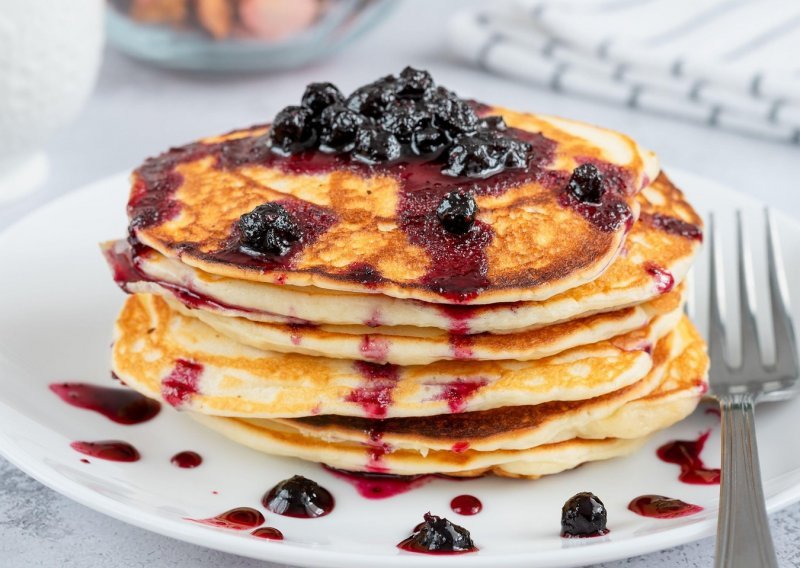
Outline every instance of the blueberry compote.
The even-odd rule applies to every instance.
[[[633,184],[628,171],[606,163],[586,161],[573,170],[561,199],[562,205],[571,207],[603,232],[613,232],[624,226],[628,231],[634,222],[632,211],[624,199]]]
[[[449,193],[443,198],[438,207],[436,213],[439,220],[446,231],[455,234],[464,234],[469,231],[475,222],[477,211],[477,205],[475,199],[474,194],[463,189],[457,189]]]
[[[628,505],[628,509],[637,514],[645,517],[665,519],[677,518],[697,513],[702,511],[703,507],[685,502],[681,500],[658,495],[643,495],[632,500]]]
[[[248,507],[239,507],[222,513],[214,517],[203,519],[189,519],[195,522],[221,528],[236,530],[248,530],[262,525],[265,521],[264,515],[258,510]]]
[[[281,515],[300,518],[317,518],[328,514],[334,509],[334,499],[330,492],[315,482],[302,476],[296,475],[279,483],[263,496],[262,503],[269,511]]]
[[[382,365],[363,361],[355,361],[353,364],[355,369],[364,379],[363,385],[355,388],[345,397],[346,401],[360,404],[368,417],[377,419],[385,417],[393,401],[393,391],[400,378],[400,369],[397,365],[387,364]]]
[[[62,400],[73,406],[98,412],[114,422],[126,425],[132,425],[145,422],[153,418],[159,413],[161,406],[159,402],[148,398],[132,390],[81,383],[54,383],[49,386],[51,391],[58,395]]]
[[[398,184],[395,222],[411,244],[427,253],[427,269],[414,284],[440,295],[450,303],[468,303],[490,285],[487,251],[496,235],[492,226],[479,218],[478,203],[482,198],[497,196],[523,184],[536,183],[552,192],[551,199],[576,211],[604,233],[630,227],[634,219],[625,199],[632,196],[634,181],[627,170],[590,157],[578,157],[575,172],[547,169],[554,161],[558,143],[541,134],[508,127],[500,116],[487,116],[490,108],[462,98],[442,86],[437,86],[427,72],[406,67],[398,76],[390,75],[359,88],[347,97],[329,83],[310,84],[298,105],[285,108],[276,116],[270,129],[244,131],[224,141],[194,143],[150,159],[137,171],[129,205],[131,235],[176,216],[181,203],[173,196],[184,181],[177,165],[205,158],[216,158],[216,168],[232,171],[252,165],[298,174],[319,174],[348,170],[364,176],[391,176]],[[340,221],[338,211],[288,195],[277,202],[258,205],[232,223],[230,236],[214,251],[189,241],[181,243],[181,251],[214,263],[230,263],[264,273],[292,269],[299,254]],[[383,285],[383,276],[376,267],[340,271],[340,277],[374,289]],[[528,273],[518,285],[538,282],[541,275]]]
[[[581,538],[601,536],[608,533],[607,525],[607,511],[602,501],[591,492],[581,492],[568,499],[562,508],[561,527],[561,536],[568,538]]]
[[[260,253],[268,253],[281,256],[286,254],[291,250],[292,244],[300,240],[302,236],[299,227],[283,205],[277,202],[270,202],[258,206],[252,211],[241,216],[238,225],[242,236],[243,246],[249,247]]]
[[[477,551],[468,530],[452,523],[447,519],[427,513],[424,517],[424,522],[414,528],[413,534],[398,544],[398,548],[409,552],[429,554],[459,554]]]
[[[174,455],[171,459],[171,463],[177,467],[184,469],[192,469],[201,465],[203,460],[201,455],[193,451],[183,451]]]
[[[284,536],[281,531],[276,528],[272,527],[261,527],[252,531],[251,534],[255,537],[264,539],[269,540],[274,540],[279,541],[284,539]]]
[[[685,483],[707,485],[719,484],[721,477],[720,469],[706,467],[700,456],[711,432],[707,431],[696,440],[678,440],[667,443],[658,448],[657,453],[658,457],[665,462],[679,465],[680,471],[679,480]]]
[[[83,454],[93,457],[110,461],[125,462],[134,462],[140,460],[140,455],[137,449],[127,442],[116,440],[106,440],[97,442],[77,441],[71,443],[71,447],[75,450]]]
[[[482,509],[482,502],[477,497],[467,494],[463,494],[452,499],[450,505],[452,510],[459,515],[468,516],[478,514]]]
[[[367,472],[352,472],[333,468],[325,466],[327,470],[335,476],[351,484],[362,497],[372,500],[387,499],[405,493],[426,484],[435,478],[431,475],[414,475],[404,476],[385,473]]]
[[[174,407],[180,407],[189,401],[193,396],[199,392],[199,380],[203,370],[203,365],[184,359],[176,359],[175,364],[171,372],[162,380],[161,387],[161,394],[165,401]]]
[[[438,160],[440,172],[453,177],[485,178],[508,169],[523,169],[527,167],[532,146],[509,131],[500,117],[480,118],[473,104],[442,87],[437,87],[428,72],[407,67],[397,76],[389,75],[357,89],[346,100],[338,89],[329,83],[316,83],[308,86],[302,100],[302,106],[288,106],[277,115],[268,142],[272,151],[284,155],[301,153],[316,147],[329,154],[348,155],[355,161],[370,165],[387,163],[410,157]]]
[[[675,217],[658,213],[651,214],[642,214],[641,219],[654,227],[670,234],[680,236],[692,240],[703,241],[703,234],[702,230],[698,225],[687,222]]]

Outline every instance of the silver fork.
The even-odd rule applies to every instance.
[[[785,399],[794,395],[798,374],[798,352],[789,310],[787,285],[777,241],[777,233],[771,213],[765,211],[767,233],[769,294],[772,329],[775,340],[775,363],[765,365],[756,326],[753,271],[750,250],[739,210],[736,218],[738,253],[739,304],[741,316],[741,362],[736,368],[731,365],[726,346],[726,323],[723,319],[722,252],[715,230],[713,215],[709,220],[708,238],[710,249],[710,316],[709,320],[710,392],[720,403],[722,427],[722,469],[715,566],[719,568],[769,568],[778,566],[770,533],[760,473],[754,421],[754,407],[757,402]]]

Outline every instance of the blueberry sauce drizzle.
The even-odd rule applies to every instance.
[[[616,165],[589,158],[579,158],[575,160],[582,166],[587,165],[594,166],[602,178],[601,187],[601,194],[596,202],[583,200],[568,190],[570,185],[566,183],[566,190],[561,193],[559,200],[562,206],[570,207],[603,232],[613,232],[624,226],[626,231],[630,231],[633,225],[634,219],[632,211],[624,199],[633,194],[633,180],[629,171]]]
[[[700,456],[711,431],[706,431],[696,440],[681,440],[673,441],[663,445],[657,449],[657,455],[663,461],[674,464],[679,465],[681,470],[679,480],[685,483],[694,484],[711,485],[720,483],[720,469],[714,468],[706,468]]]
[[[443,400],[447,402],[449,409],[451,413],[458,413],[462,412],[466,409],[469,399],[479,390],[488,384],[488,381],[484,379],[457,379],[457,380],[442,384],[442,392],[437,396],[435,400]]]
[[[84,383],[53,383],[49,385],[50,390],[60,397],[63,401],[75,407],[95,411],[112,421],[120,424],[131,425],[139,424],[150,420],[158,414],[161,408],[160,403],[144,396],[132,390],[101,386]]]
[[[394,451],[391,445],[383,441],[384,432],[383,427],[383,422],[379,420],[373,422],[368,432],[368,440],[365,444],[367,448],[368,456],[366,467],[369,472],[376,473],[387,473],[389,469],[384,462],[384,456]]]
[[[203,369],[203,365],[184,359],[177,359],[173,368],[167,377],[162,380],[161,387],[161,394],[165,401],[174,407],[179,408],[188,402],[188,400],[199,392],[199,379]]]
[[[449,332],[453,335],[465,335],[470,333],[470,320],[474,318],[476,311],[475,307],[466,306],[442,305],[436,305],[439,310],[449,321]]]
[[[360,496],[372,500],[379,500],[393,497],[421,487],[436,479],[442,479],[457,482],[468,481],[475,478],[465,477],[455,477],[444,474],[432,474],[402,475],[369,471],[365,472],[356,472],[339,469],[323,465],[326,470],[336,477],[350,484]]]
[[[629,510],[641,516],[652,518],[667,519],[677,518],[695,514],[702,511],[703,507],[685,502],[681,500],[658,495],[644,495],[636,498],[631,501],[628,506]]]
[[[198,523],[215,527],[240,531],[247,530],[260,526],[265,522],[265,516],[259,511],[249,507],[239,507],[224,512],[216,516],[204,519],[186,519]]]
[[[171,463],[177,467],[184,469],[190,469],[198,467],[202,464],[202,456],[196,452],[192,451],[183,451],[174,455],[171,459]]]
[[[357,262],[349,264],[344,274],[345,279],[350,280],[354,280],[362,284],[368,289],[374,289],[385,280],[376,267],[364,262]]]
[[[669,292],[674,288],[675,282],[673,274],[666,269],[652,262],[646,262],[644,266],[645,271],[652,277],[655,282],[657,291],[661,294],[665,294]]]
[[[482,509],[482,502],[477,497],[467,494],[463,494],[452,499],[450,505],[451,509],[457,514],[464,516],[470,516],[478,514]]]
[[[399,367],[391,364],[381,365],[363,361],[356,361],[352,364],[356,370],[364,379],[364,384],[350,392],[344,399],[348,402],[352,402],[361,405],[366,415],[370,418],[384,418],[393,401],[392,393],[399,379]]]
[[[431,475],[423,475],[403,476],[384,473],[366,472],[352,472],[324,466],[331,474],[353,486],[360,496],[370,500],[378,500],[390,498],[410,491],[427,484],[436,477]]]
[[[76,441],[69,444],[73,449],[83,454],[100,459],[119,462],[135,462],[139,460],[141,456],[137,449],[127,442],[116,440],[107,440],[94,442],[82,441]]]
[[[675,217],[658,213],[642,213],[640,217],[641,221],[647,223],[660,230],[670,234],[701,242],[703,241],[703,232],[700,226],[687,222]]]
[[[255,537],[263,539],[270,540],[279,541],[284,540],[284,536],[281,531],[276,528],[272,527],[261,527],[252,531],[250,534]]]
[[[474,354],[472,349],[474,342],[474,337],[468,335],[450,334],[448,339],[451,352],[454,358],[460,360],[468,360],[472,358]]]
[[[379,363],[384,363],[386,360],[389,352],[390,346],[389,340],[385,338],[368,335],[363,335],[359,349],[361,354],[365,359]]]
[[[194,290],[187,286],[152,278],[145,274],[140,267],[142,259],[152,250],[140,244],[133,246],[118,241],[114,246],[104,251],[107,262],[112,271],[113,277],[118,286],[125,292],[130,292],[129,285],[138,282],[149,282],[157,284],[168,291],[186,306],[192,309],[205,309],[211,311],[230,311],[244,313],[255,313],[284,318],[289,324],[308,325],[306,321],[261,310],[255,310],[240,306],[235,306]]]

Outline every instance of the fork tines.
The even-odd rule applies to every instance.
[[[736,212],[736,234],[738,265],[741,349],[742,358],[738,366],[733,366],[727,356],[727,341],[731,325],[724,316],[723,256],[713,214],[709,214],[708,239],[710,250],[709,277],[709,297],[710,309],[708,342],[711,365],[710,373],[712,390],[721,393],[751,392],[755,394],[777,394],[793,387],[798,375],[798,353],[789,305],[787,284],[778,241],[778,236],[772,213],[765,209],[768,277],[771,328],[775,347],[775,362],[766,365],[762,347],[759,340],[756,321],[755,281],[753,272],[752,253],[743,222],[741,210]]]

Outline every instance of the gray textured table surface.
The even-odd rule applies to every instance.
[[[409,64],[430,69],[438,80],[465,95],[513,107],[569,116],[625,131],[659,153],[664,163],[713,177],[737,189],[754,195],[800,220],[800,205],[795,178],[800,151],[796,146],[779,145],[584,100],[566,97],[486,75],[458,64],[447,52],[442,31],[449,13],[466,2],[409,0],[397,8],[392,17],[362,40],[332,60],[305,69],[268,76],[204,76],[169,73],[141,65],[108,51],[94,96],[76,122],[56,139],[48,149],[54,170],[46,188],[23,201],[0,209],[0,230],[44,202],[101,177],[131,168],[145,157],[168,146],[240,126],[268,120],[282,106],[298,99],[305,84],[313,80],[331,80],[346,90]],[[78,505],[37,483],[0,458],[0,565],[10,568],[40,566],[123,568],[145,566],[192,568],[225,566],[275,568],[271,565],[201,548],[135,528]],[[710,566],[713,553],[713,540],[708,540],[602,566],[609,567]],[[800,504],[772,516],[772,525],[782,566],[800,566]]]

